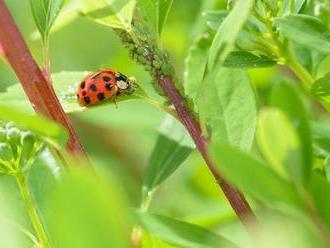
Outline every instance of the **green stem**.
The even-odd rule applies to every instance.
[[[16,175],[16,180],[25,205],[36,233],[40,243],[41,248],[46,248],[50,247],[48,239],[45,231],[34,205],[26,183],[26,179],[24,175],[20,172],[19,171]]]
[[[46,36],[43,40],[42,44],[44,65],[44,73],[48,81],[51,82],[50,69],[50,61],[49,44],[49,37]]]
[[[260,16],[257,18],[261,18],[264,23],[271,37],[271,39],[276,46],[277,47],[277,51],[272,51],[280,58],[284,58],[286,63],[301,81],[303,84],[303,86],[308,93],[314,81],[313,78],[309,72],[299,63],[290,49],[289,46],[288,42],[286,40],[282,41],[279,39],[278,35],[273,29],[273,24],[271,19],[266,17],[266,18]]]
[[[140,207],[140,210],[143,212],[147,212],[151,203],[152,197],[153,199],[154,191],[148,191],[143,197]]]
[[[133,243],[133,247],[136,248],[140,248],[142,243],[143,230],[140,225],[136,224],[134,227],[131,234],[131,238]],[[153,195],[154,192],[152,191],[148,191],[145,195],[143,192],[143,195],[140,207],[140,211],[143,212],[147,212],[149,208]]]
[[[288,48],[287,51],[285,58],[287,62],[287,63],[291,69],[297,76],[301,81],[302,82],[305,89],[309,92],[312,85],[314,81],[312,76],[311,75],[296,59],[292,53]]]

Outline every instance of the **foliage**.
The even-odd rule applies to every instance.
[[[142,196],[145,199],[142,201],[148,201],[148,199],[157,186],[166,180],[181,164],[190,154],[193,150],[194,146],[190,138],[186,133],[184,129],[180,123],[177,123],[174,119],[166,118],[159,129],[159,135],[157,138],[156,144],[153,149],[149,163],[145,173]]]
[[[51,28],[55,21],[58,15],[63,4],[63,0],[30,0],[31,8],[36,25],[41,35],[44,40],[47,39]]]
[[[130,31],[131,27],[131,23],[135,4],[135,0],[126,1],[118,0],[113,0],[107,1],[105,0],[101,1],[87,0],[82,1],[82,9],[84,14],[89,17],[101,24],[114,28],[122,29]]]
[[[179,1],[165,0],[101,0],[32,1],[28,3],[12,0],[6,2],[23,32],[30,34],[36,28],[42,39],[42,47],[27,35],[29,45],[37,60],[44,56],[45,67],[65,112],[69,115],[89,157],[89,161],[70,157],[64,148],[68,137],[65,130],[50,120],[32,114],[34,110],[10,71],[8,63],[0,61],[0,200],[0,228],[5,234],[0,243],[3,247],[129,247],[133,245],[146,247],[330,247],[330,211],[330,130],[329,126],[330,96],[330,4],[324,0],[234,0]],[[168,96],[160,84],[172,82],[184,99],[178,104],[193,116],[203,133],[197,138],[208,144],[210,159],[223,177],[245,195],[258,217],[258,223],[251,220],[246,231],[224,197],[219,193],[218,186],[203,162],[185,127],[191,124],[180,120]],[[109,67],[136,78],[136,89],[133,95],[118,97],[117,106],[104,104],[91,108],[80,108],[76,102],[76,86],[89,71]],[[47,44],[51,35],[52,47]],[[4,56],[0,44],[0,57]]]

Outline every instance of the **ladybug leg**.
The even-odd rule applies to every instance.
[[[116,109],[118,108],[118,103],[117,105],[116,97],[112,97],[114,98],[112,100],[114,104]]]

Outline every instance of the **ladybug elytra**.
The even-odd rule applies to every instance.
[[[105,100],[112,99],[119,95],[123,95],[130,94],[134,91],[134,84],[132,79],[128,79],[126,76],[121,73],[117,72],[113,70],[98,70],[100,71],[93,72],[87,75],[82,81],[78,87],[77,94],[78,101],[81,106],[86,106],[95,105]]]

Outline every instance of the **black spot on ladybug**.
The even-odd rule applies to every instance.
[[[83,96],[87,95],[87,92],[84,90],[82,93]]]
[[[79,100],[79,94],[76,95]]]
[[[113,87],[113,85],[111,84],[106,83],[105,86],[105,87],[107,90],[111,90]]]
[[[86,84],[85,85],[85,81],[83,81],[80,85],[81,89],[84,89]]]
[[[103,80],[107,82],[111,81],[111,78],[107,76],[105,76],[104,75]]]
[[[104,93],[98,93],[97,96],[100,101],[101,101],[105,98]]]
[[[96,73],[96,74],[92,76],[92,80],[93,79],[99,78],[98,77],[100,74],[100,72]]]
[[[98,91],[97,90],[97,88],[95,84],[91,84],[90,87],[90,89],[94,92]]]
[[[89,104],[91,101],[89,97],[84,97],[84,100],[86,104]]]

